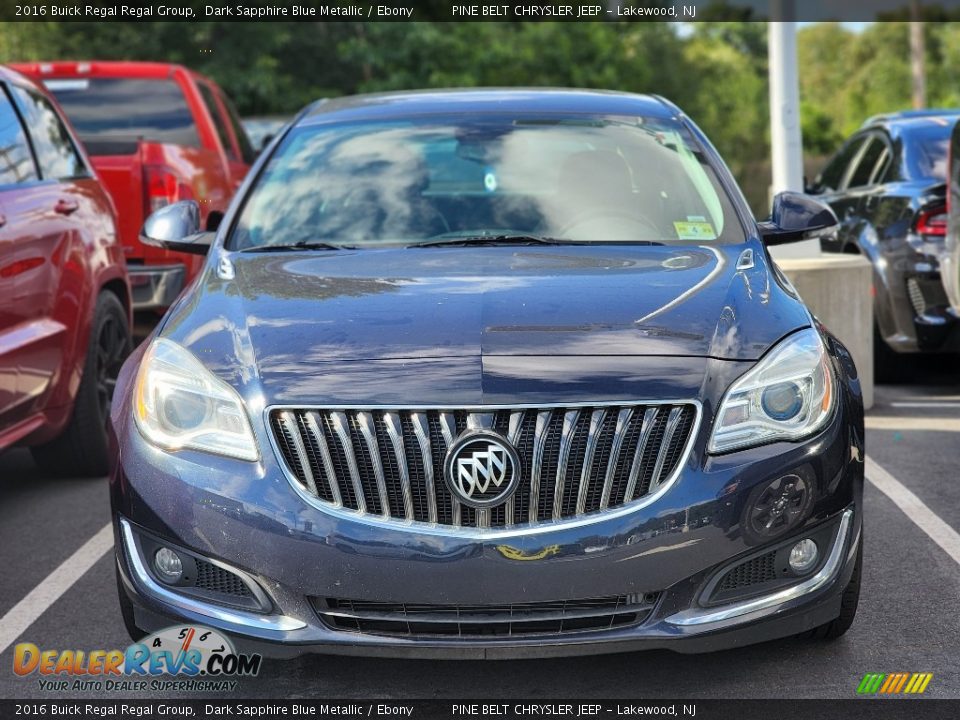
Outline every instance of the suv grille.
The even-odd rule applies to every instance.
[[[668,479],[681,462],[689,443],[698,408],[691,402],[671,405],[651,405],[488,410],[484,412],[435,410],[273,410],[269,421],[283,461],[302,489],[321,501],[389,520],[415,521],[466,527],[505,527],[568,518],[619,506],[649,494]],[[466,429],[486,428],[498,432],[514,446],[520,458],[520,482],[516,493],[498,505],[481,511],[464,505],[453,497],[444,478],[444,462],[447,450]]]
[[[538,634],[561,634],[605,629],[640,623],[648,618],[659,598],[659,592],[594,598],[582,600],[498,605],[455,605],[409,604],[329,598],[312,600],[315,609],[325,624],[336,630],[383,635],[473,637],[507,637]]]

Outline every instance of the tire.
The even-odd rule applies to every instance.
[[[850,580],[842,593],[841,610],[840,615],[835,619],[811,630],[801,635],[804,639],[821,640],[834,640],[843,636],[851,627],[857,612],[859,601],[861,582],[863,555],[863,541],[862,536],[858,546],[855,564]]]
[[[106,431],[113,392],[121,365],[132,349],[130,330],[126,311],[117,296],[107,290],[98,296],[81,380],[70,419],[60,436],[49,442],[30,448],[34,461],[45,471],[53,475],[80,477],[105,476],[109,470],[109,462]]]
[[[125,627],[130,637],[134,642],[138,642],[148,634],[136,625],[133,605],[126,593],[120,575],[119,568],[115,566],[115,572],[118,597],[121,613]]]
[[[874,379],[877,384],[889,384],[901,382],[906,378],[906,368],[909,358],[891,349],[882,336],[875,323],[873,332],[874,352]]]

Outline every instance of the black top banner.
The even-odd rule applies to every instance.
[[[542,0],[535,2],[500,1],[490,2],[439,0],[325,0],[208,0],[202,3],[191,0],[91,0],[84,2],[69,0],[36,0],[29,2],[5,1],[0,8],[0,20],[24,22],[66,21],[87,22],[227,21],[400,22],[428,21],[439,22],[612,22],[795,21],[823,21],[878,22],[914,19],[938,22],[960,19],[960,0],[720,0]]]

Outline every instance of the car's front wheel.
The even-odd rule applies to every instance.
[[[805,633],[801,637],[820,640],[832,640],[843,636],[850,628],[856,615],[859,602],[863,557],[863,541],[862,536],[858,545],[855,565],[850,580],[843,592],[841,603],[841,612],[837,618]]]
[[[85,477],[101,476],[107,474],[109,467],[106,431],[112,397],[120,367],[132,348],[130,329],[126,311],[116,295],[105,290],[98,297],[82,376],[71,417],[63,432],[52,441],[30,448],[34,459],[41,468],[52,474]]]

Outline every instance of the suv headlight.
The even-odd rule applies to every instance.
[[[830,416],[835,398],[834,383],[829,360],[819,334],[812,328],[795,333],[783,340],[753,368],[730,387],[721,403],[709,446],[709,452],[717,453],[753,446],[777,440],[798,440],[813,434],[824,426]]]
[[[139,369],[134,394],[134,415],[137,426],[144,437],[154,445],[167,450],[194,449],[254,462],[260,457],[257,446],[242,399],[234,389],[211,373],[197,358],[184,348],[169,339],[155,339],[144,356]]]

